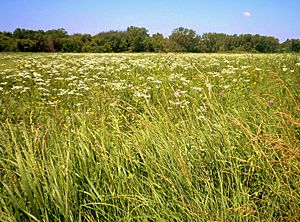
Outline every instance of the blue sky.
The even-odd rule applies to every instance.
[[[210,32],[221,32],[231,34],[249,33],[275,36],[282,41],[288,38],[300,38],[300,0],[180,0],[149,0],[145,1],[141,0],[79,0],[0,0],[0,31],[12,31],[16,28],[37,29],[41,29],[45,30],[52,29],[63,28],[67,30],[69,34],[78,33],[86,33],[95,34],[102,31],[117,30],[124,30],[130,25],[148,28],[150,33],[160,32],[167,36],[176,28],[181,26],[195,30],[199,34]]]

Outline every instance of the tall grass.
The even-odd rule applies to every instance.
[[[146,100],[136,100],[130,91],[115,92],[108,89],[91,88],[83,106],[74,106],[75,102],[67,99],[62,103],[55,106],[46,106],[38,102],[38,95],[15,97],[7,92],[1,100],[0,144],[0,221],[300,221],[300,180],[299,149],[300,145],[299,90],[295,84],[299,83],[298,57],[287,55],[274,56],[270,55],[258,56],[249,55],[241,58],[232,55],[212,56],[202,55],[206,58],[217,60],[227,59],[234,64],[246,64],[263,69],[258,76],[254,71],[249,74],[251,88],[242,83],[224,94],[223,90],[217,87],[227,79],[219,79],[209,81],[215,86],[202,89],[201,95],[190,92],[185,98],[189,103],[185,106],[171,104],[177,89],[185,90],[182,85],[167,81],[156,92],[153,87],[151,97]],[[195,57],[188,55],[172,55],[173,60],[181,58],[195,63],[192,69],[187,71],[184,76],[192,81],[207,81],[209,75],[198,61],[201,56]],[[274,65],[274,61],[283,62],[285,67],[293,68],[294,72],[286,73],[282,72],[282,64]],[[168,67],[164,67],[164,73],[156,73],[163,79],[172,74]],[[133,66],[131,76],[140,71],[137,66]],[[135,81],[139,80],[120,72],[125,77]],[[146,58],[152,55],[139,55],[138,58]],[[19,53],[13,56],[23,58]],[[153,75],[153,72],[140,75]],[[35,55],[27,55],[28,59]],[[119,55],[111,55],[113,59]]]

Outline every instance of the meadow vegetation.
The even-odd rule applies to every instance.
[[[300,57],[296,54],[121,54],[31,54],[7,53],[0,56],[0,221],[296,221],[300,221],[300,108],[299,104],[300,80]]]

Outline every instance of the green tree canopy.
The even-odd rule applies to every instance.
[[[101,32],[95,35],[85,34],[75,34],[69,35],[65,29],[55,29],[46,31],[40,30],[31,30],[18,28],[11,32],[0,32],[0,51],[42,52],[193,52],[207,52],[211,53],[224,52],[251,52],[255,53],[259,52],[263,53],[282,52],[300,52],[300,39],[288,39],[284,42],[280,44],[278,39],[270,36],[255,35],[251,34],[230,35],[223,33],[206,33],[199,35],[192,29],[181,27],[175,29],[167,39],[162,34],[158,33],[150,35],[147,29],[143,27],[130,26],[124,31],[115,31]]]
[[[174,42],[180,47],[181,51],[188,52],[198,52],[197,47],[199,40],[199,39],[195,31],[194,30],[181,27],[180,27],[176,29],[175,29],[169,37],[169,40]]]

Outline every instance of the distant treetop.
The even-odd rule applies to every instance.
[[[14,32],[0,32],[0,51],[31,52],[93,52],[97,53],[110,52],[186,52],[197,53],[206,52],[210,53],[221,52],[259,52],[263,53],[284,52],[300,52],[300,39],[288,39],[281,44],[278,39],[274,37],[249,34],[234,35],[230,35],[222,33],[206,33],[199,35],[193,30],[182,27],[176,28],[168,38],[159,33],[150,35],[147,28],[130,26],[124,31],[115,31],[101,32],[95,35],[85,34],[77,34],[69,35],[65,29],[57,29],[45,31],[41,30],[30,30],[17,28]]]

